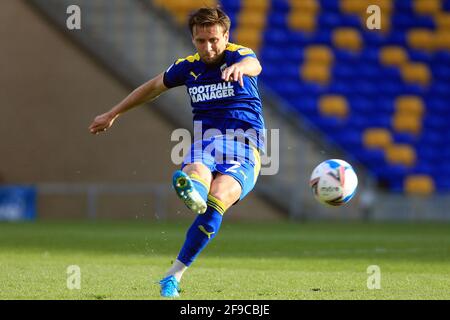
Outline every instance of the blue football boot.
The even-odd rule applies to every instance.
[[[177,170],[173,176],[173,186],[176,192],[179,197],[185,204],[189,209],[198,214],[202,214],[206,212],[207,208],[207,204],[200,194],[196,189],[192,181],[188,175],[181,170]]]
[[[160,293],[162,297],[172,298],[179,297],[180,288],[179,287],[179,283],[173,275],[170,275],[161,280],[159,283],[161,287]]]

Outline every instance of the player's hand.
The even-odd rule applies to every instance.
[[[89,131],[93,134],[97,134],[105,131],[111,127],[114,121],[117,117],[119,115],[114,115],[108,112],[97,116],[92,123],[89,128]]]
[[[243,79],[244,73],[239,63],[237,63],[230,66],[223,70],[222,75],[222,79],[226,81],[238,81],[242,88],[244,86]]]

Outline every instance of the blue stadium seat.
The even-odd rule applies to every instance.
[[[265,32],[264,37],[265,42],[271,44],[269,45],[278,46],[282,46],[285,44],[290,42],[290,39],[289,34],[281,29],[273,29]]]
[[[268,16],[266,28],[287,28],[287,23],[288,23],[286,14],[282,12],[273,12]]]
[[[271,10],[275,12],[286,13],[290,10],[290,5],[288,0],[272,0],[271,3]]]
[[[321,13],[317,19],[318,26],[319,24],[321,28],[329,29],[333,29],[342,26],[342,22],[341,15],[337,13],[323,13],[322,15]]]
[[[222,8],[227,12],[227,14],[233,13],[237,13],[240,10],[241,6],[241,0],[222,0],[221,3]]]
[[[433,18],[429,16],[423,16],[401,13],[403,14],[394,14],[391,19],[392,23],[392,28],[398,31],[406,31],[412,28],[424,28],[434,30],[436,27],[436,25]]]
[[[401,0],[399,1],[395,1],[394,3],[395,7],[395,11],[399,12],[408,13],[414,13],[413,2],[415,0]]]
[[[425,101],[426,106],[429,113],[440,116],[445,116],[450,115],[450,109],[446,100],[439,97],[433,96],[429,97],[431,98],[426,98]]]
[[[390,34],[385,37],[384,41],[384,45],[398,45],[406,47],[407,46],[406,35],[405,33],[394,29]]]
[[[416,142],[417,138],[414,136],[410,134],[406,133],[392,132],[391,135],[392,135],[393,143],[398,144],[403,144],[414,145]]]
[[[311,42],[316,44],[320,44],[331,45],[332,40],[331,32],[327,30],[320,30],[314,34],[311,38]]]
[[[448,11],[450,11],[450,0],[443,0],[442,6],[443,10]]]
[[[347,82],[333,82],[328,86],[327,91],[328,93],[333,94],[346,95],[346,96],[350,95],[354,93],[352,88],[351,88]]]
[[[371,31],[365,31],[365,30],[361,33],[363,42],[367,45],[375,47],[379,47],[385,44],[386,40],[386,36],[379,32]]]
[[[446,130],[450,125],[450,124],[447,119],[442,117],[442,116],[432,114],[428,114],[424,117],[423,122],[423,124],[425,128],[435,130]]]
[[[355,15],[341,15],[341,22],[340,26],[343,27],[348,27],[355,28],[359,29],[361,26],[361,21],[359,17]]]
[[[416,62],[420,62],[428,64],[431,63],[432,59],[432,55],[426,52],[410,48],[408,51],[409,56],[409,60]]]
[[[339,12],[340,10],[340,4],[339,0],[320,0],[320,6],[322,10],[322,11],[329,12]]]

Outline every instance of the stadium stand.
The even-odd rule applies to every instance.
[[[301,1],[287,0],[255,1],[233,0],[218,2],[231,17],[233,21],[232,40],[253,48],[258,51],[264,67],[260,80],[285,100],[299,115],[311,121],[333,141],[357,159],[375,175],[381,185],[392,191],[427,194],[450,191],[450,169],[441,163],[450,160],[450,152],[447,147],[450,141],[449,126],[450,107],[448,103],[450,92],[450,0],[403,0],[399,1],[381,0],[309,0]],[[381,30],[369,30],[366,26],[368,5],[378,5],[381,10]]]

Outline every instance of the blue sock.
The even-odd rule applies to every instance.
[[[223,218],[224,208],[220,200],[216,199],[210,195],[208,197],[208,208],[204,214],[199,214],[189,229],[187,233],[185,242],[179,254],[177,259],[187,266],[190,266],[197,256],[216,235],[218,233]]]
[[[209,187],[206,182],[202,178],[195,174],[190,174],[189,176],[195,187],[195,188],[199,193],[204,200],[206,203],[209,191]]]

